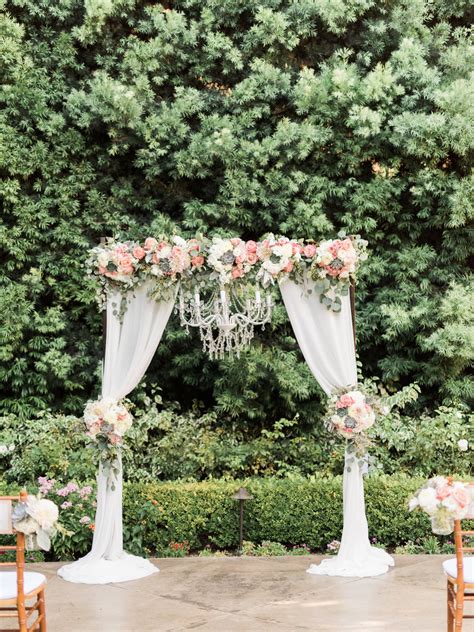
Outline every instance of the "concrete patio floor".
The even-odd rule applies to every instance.
[[[30,564],[28,569],[43,572],[48,580],[46,599],[48,632],[124,632],[196,630],[200,632],[289,632],[302,630],[341,632],[446,632],[445,580],[441,568],[442,561],[450,556],[395,556],[396,566],[385,575],[366,579],[313,576],[304,572],[310,563],[320,562],[321,556],[270,558],[192,558],[154,560],[162,572],[144,579],[125,583],[94,586],[67,583],[55,574],[60,563]],[[471,621],[465,620],[464,632],[474,631]]]

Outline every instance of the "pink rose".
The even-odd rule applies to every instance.
[[[333,258],[337,258],[338,254],[339,246],[339,240],[337,240],[331,244],[328,249],[331,254],[332,254]]]
[[[194,252],[199,252],[201,248],[199,241],[196,239],[192,239],[190,240],[189,240],[187,245],[189,253]]]
[[[254,265],[257,262],[258,258],[256,254],[255,253],[249,252],[247,255],[247,260],[250,265]]]
[[[238,278],[243,276],[243,270],[242,270],[238,268],[233,268],[231,273],[233,278]]]
[[[148,252],[152,251],[157,245],[157,240],[153,238],[149,237],[145,240],[144,247],[145,251]]]
[[[101,424],[98,422],[93,422],[89,427],[89,431],[91,434],[92,437],[100,431]]]
[[[301,254],[303,251],[304,250],[302,245],[296,242],[292,243],[292,254]]]
[[[257,245],[255,241],[251,240],[250,240],[246,242],[246,247],[247,253],[252,253],[252,254],[257,252]]]
[[[345,238],[340,244],[340,248],[344,250],[351,250],[353,247],[352,241],[349,238]]]
[[[305,246],[303,252],[305,257],[312,258],[316,253],[316,246],[312,244],[309,244]]]
[[[156,264],[158,264],[159,263],[161,259],[158,253],[156,251],[152,256],[152,262]]]
[[[99,266],[99,273],[103,275],[106,275],[108,271],[105,267],[101,266]]]
[[[354,399],[350,396],[346,394],[342,395],[336,403],[336,408],[347,408],[355,403]]]
[[[285,271],[283,272],[291,272],[294,266],[292,261],[290,260],[283,270]]]
[[[465,488],[459,487],[460,488],[455,488],[453,491],[452,496],[457,503],[460,507],[462,509],[468,505],[469,501],[469,497]]]
[[[191,261],[193,267],[199,267],[203,265],[204,263],[204,257],[202,256],[196,256],[192,258]]]
[[[146,253],[144,249],[142,247],[138,246],[135,246],[133,250],[133,255],[136,259],[140,260],[144,258]]]
[[[123,254],[119,260],[119,262],[123,272],[127,274],[131,274],[133,271],[133,262],[132,257],[128,254]]]
[[[113,433],[110,433],[108,437],[110,442],[115,445],[119,444],[121,442],[121,438],[120,436]]]
[[[234,247],[240,244],[240,238],[233,238],[229,240]]]
[[[438,487],[437,486],[436,493],[437,499],[442,500],[443,500],[449,496],[450,496],[451,492],[451,488],[448,484],[444,484]]]
[[[244,261],[244,257],[239,255],[240,256],[237,256],[235,260],[237,264],[242,264]]]

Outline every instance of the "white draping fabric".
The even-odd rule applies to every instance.
[[[281,294],[295,335],[304,357],[314,376],[325,392],[329,395],[334,389],[357,384],[357,375],[350,302],[349,296],[343,298],[341,312],[337,313],[328,310],[320,301],[316,292],[309,294],[303,292],[302,287],[289,280],[283,280],[280,285]],[[338,555],[324,561],[318,565],[312,564],[307,572],[314,574],[356,577],[364,577],[380,575],[388,571],[388,567],[394,564],[393,558],[383,550],[370,545],[365,507],[362,471],[364,464],[346,453],[343,484],[343,513],[344,523],[340,549]]]
[[[148,296],[150,284],[146,283],[135,290],[134,295],[130,300],[121,323],[117,315],[121,297],[118,293],[108,298],[107,307],[106,349],[103,369],[102,396],[120,399],[126,396],[138,385],[150,363],[157,348],[173,308],[174,300],[158,301]],[[94,535],[91,551],[84,557],[69,565],[61,567],[57,572],[61,577],[71,582],[97,584],[126,581],[140,578],[158,572],[158,568],[145,559],[125,553],[123,549],[122,508],[122,472],[117,475],[112,486],[103,467],[99,467],[97,482],[97,504]]]

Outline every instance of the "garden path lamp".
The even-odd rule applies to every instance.
[[[241,553],[243,546],[243,530],[244,508],[244,502],[253,498],[249,493],[246,488],[240,487],[237,493],[233,494],[233,499],[238,500],[240,504],[240,538],[239,542],[240,542],[239,548]]]

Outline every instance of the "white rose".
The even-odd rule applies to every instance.
[[[109,263],[109,254],[105,252],[98,254],[98,262],[99,266],[103,267],[107,267],[108,261]]]
[[[174,244],[182,248],[186,248],[187,247],[187,243],[186,240],[179,236],[174,236],[173,241]]]
[[[28,497],[28,511],[32,518],[37,521],[41,528],[45,530],[49,530],[54,526],[58,519],[59,514],[58,507],[51,501],[47,499],[36,499],[35,497]],[[30,498],[35,499],[30,502]]]
[[[115,411],[111,410],[109,410],[104,416],[104,421],[109,424],[113,426],[116,422],[116,415]]]
[[[464,452],[468,450],[469,446],[469,444],[468,440],[464,439],[460,439],[457,444],[460,451]]]
[[[115,432],[119,435],[122,436],[131,428],[132,424],[130,417],[122,420],[118,420],[114,428]]]
[[[459,509],[458,505],[454,499],[450,496],[446,497],[441,503],[450,513],[454,513]]]
[[[438,507],[438,501],[436,497],[436,493],[434,489],[430,487],[420,490],[418,496],[418,500],[419,504],[424,511],[431,515],[435,513]]]
[[[7,446],[5,445],[0,445],[0,454],[4,454],[8,453],[9,450]]]

